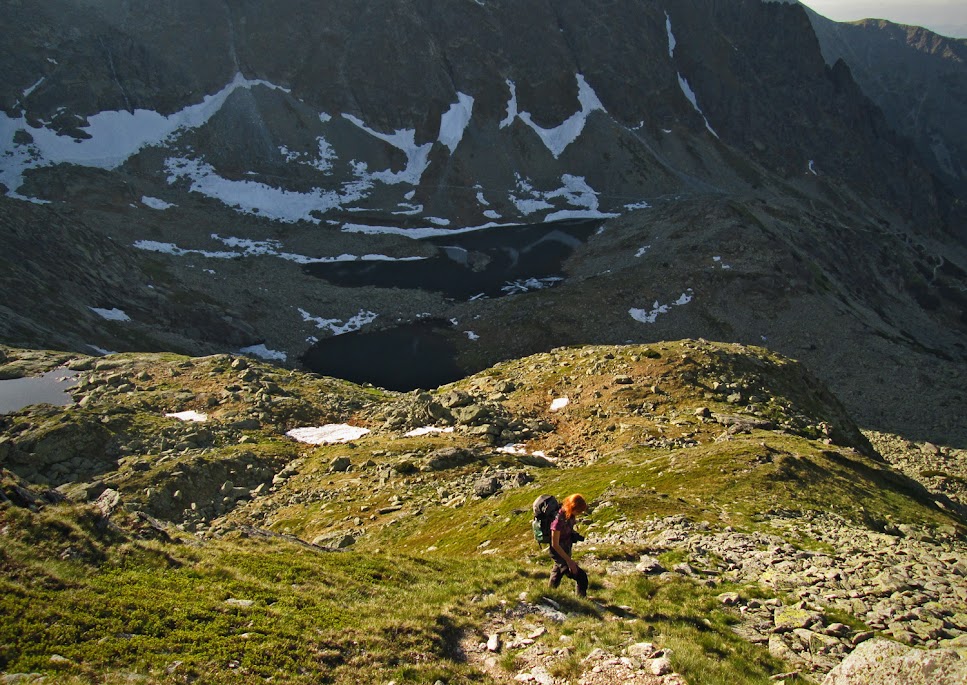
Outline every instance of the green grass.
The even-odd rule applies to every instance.
[[[50,515],[39,520],[19,515],[5,516],[4,525],[17,526],[17,539],[0,554],[3,573],[0,582],[0,669],[9,673],[40,672],[84,679],[118,669],[150,676],[154,682],[183,682],[189,678],[208,683],[264,682],[311,683],[376,682],[395,678],[399,682],[425,682],[431,675],[457,681],[478,678],[455,656],[455,641],[467,626],[465,606],[473,595],[518,584],[520,576],[508,561],[427,559],[396,554],[374,555],[321,553],[290,542],[242,539],[189,546],[100,539],[96,530],[86,530],[88,544],[101,552],[95,563],[60,559],[65,548],[78,546],[85,531],[62,520],[59,529]],[[52,666],[51,656],[64,657],[67,661]],[[229,600],[241,600],[252,605],[243,607]],[[52,536],[37,533],[54,528]]]
[[[0,506],[0,526],[6,533],[0,555],[0,670],[6,673],[44,673],[61,682],[110,682],[136,672],[154,683],[259,683],[355,683],[364,682],[433,683],[439,678],[448,683],[491,683],[457,648],[462,637],[474,635],[489,614],[500,614],[523,593],[533,603],[550,596],[570,616],[564,624],[548,623],[547,645],[557,646],[567,634],[571,652],[553,664],[553,673],[576,682],[583,657],[598,646],[620,655],[627,644],[647,640],[674,649],[673,664],[694,685],[768,682],[768,675],[783,670],[763,647],[746,644],[728,629],[736,618],[714,598],[723,588],[709,589],[685,580],[665,582],[637,577],[592,577],[591,600],[577,599],[569,583],[551,592],[545,587],[547,566],[545,555],[510,552],[489,556],[466,553],[466,546],[452,552],[416,554],[394,546],[382,552],[327,553],[282,539],[251,538],[237,533],[225,539],[201,542],[186,536],[172,543],[140,539],[108,525],[87,510],[59,504],[36,512]],[[510,650],[502,656],[502,665],[512,674],[517,660]],[[478,529],[487,532],[494,516],[481,516]],[[625,615],[628,606],[635,621],[617,621]]]
[[[521,555],[535,550],[529,524],[532,501],[540,494],[547,492],[559,495],[580,491],[593,506],[589,519],[600,525],[619,518],[630,520],[679,515],[721,526],[724,515],[732,526],[755,528],[762,513],[778,509],[831,512],[863,525],[890,520],[935,525],[952,522],[950,517],[934,507],[915,484],[886,469],[883,465],[853,451],[837,452],[798,437],[758,433],[728,442],[707,444],[673,451],[632,448],[577,470],[542,469],[536,472],[537,480],[526,487],[510,490],[487,500],[472,500],[458,508],[431,507],[417,516],[403,516],[395,524],[370,531],[362,543],[368,550],[392,545],[416,554],[432,547],[446,555],[477,554],[483,542],[503,555]],[[349,513],[336,510],[330,516]]]

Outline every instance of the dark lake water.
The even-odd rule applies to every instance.
[[[427,259],[410,261],[360,261],[313,264],[303,267],[307,273],[344,287],[369,286],[436,291],[455,299],[466,299],[481,295],[499,297],[541,287],[548,287],[563,280],[562,263],[599,228],[603,221],[595,219],[496,228],[422,240],[439,248],[436,255]]]
[[[349,287],[370,286],[434,291],[455,299],[471,299],[479,296],[500,297],[557,284],[564,279],[563,262],[601,226],[602,220],[576,220],[544,224],[497,228],[424,240],[439,248],[435,256],[425,260],[413,261],[344,262],[306,265],[306,272],[340,286]],[[469,371],[458,366],[449,321],[424,320],[380,331],[348,333],[318,341],[302,358],[303,365],[313,372],[393,390],[431,389],[464,377]]]
[[[65,369],[56,369],[40,376],[0,381],[0,414],[17,411],[27,406],[44,403],[59,406],[67,406],[73,404],[73,400],[67,390],[76,383],[78,373]]]
[[[371,383],[376,386],[391,390],[407,391],[419,388],[430,389],[464,377],[466,373],[455,362],[456,349],[443,332],[449,328],[448,322],[436,320],[425,320],[385,330],[366,333],[359,332],[340,335],[321,341],[308,350],[302,359],[303,365],[310,370],[319,374],[341,378],[357,383]]]

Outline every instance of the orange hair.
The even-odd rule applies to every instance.
[[[582,495],[576,493],[568,496],[562,502],[561,507],[567,518],[571,518],[577,514],[580,514],[586,512],[588,508],[586,501]]]

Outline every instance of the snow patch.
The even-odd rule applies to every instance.
[[[651,310],[629,308],[629,313],[633,319],[640,322],[650,324],[655,323],[659,315],[668,313],[673,306],[682,306],[692,301],[691,288],[685,293],[684,293],[674,302],[670,304],[662,305],[656,300],[653,305]]]
[[[107,320],[123,322],[131,321],[130,317],[123,311],[116,308],[108,309],[93,307],[88,308],[103,318]]]
[[[605,108],[582,74],[576,74],[579,89],[578,99],[582,109],[570,117],[557,127],[549,129],[542,128],[533,121],[530,112],[520,112],[517,116],[537,134],[556,160],[570,144],[576,140],[583,130],[589,115],[594,111],[599,110],[606,113]],[[516,91],[514,91],[514,100],[516,108]],[[508,118],[510,115],[510,106],[508,106]]]
[[[442,115],[438,140],[450,149],[451,154],[453,154],[462,138],[466,128],[471,118],[474,98],[462,93],[457,93],[458,102],[453,104],[447,112]]]
[[[678,79],[681,90],[693,107],[702,117],[708,130],[717,138],[719,137],[717,133],[711,127],[704,113],[698,104],[696,95],[686,79],[678,72]]]
[[[363,179],[345,184],[341,191],[316,188],[306,192],[289,191],[251,180],[232,180],[221,177],[212,166],[202,161],[185,158],[168,158],[165,163],[169,184],[185,178],[191,181],[189,190],[217,200],[241,213],[254,215],[286,223],[305,221],[319,225],[320,219],[315,213],[322,213],[365,198],[372,185],[370,181]]]
[[[93,350],[98,354],[102,356],[106,356],[110,355],[117,354],[117,352],[108,350],[91,344],[87,344],[86,346]]]
[[[624,209],[628,211],[632,211],[651,208],[651,205],[646,201],[643,200],[636,203],[630,203],[624,205]]]
[[[530,455],[544,458],[550,461],[556,461],[556,459],[547,456],[545,452],[539,451],[529,452],[525,444],[521,443],[512,443],[496,449],[497,452],[510,454],[520,456]]]
[[[146,196],[142,196],[141,201],[142,204],[150,208],[158,210],[165,210],[176,206],[176,205],[154,197]]]
[[[405,215],[410,216],[419,214],[423,212],[424,207],[422,204],[418,205],[412,205],[400,202],[398,206],[405,208],[391,213],[395,215]]]
[[[0,111],[0,181],[9,188],[8,195],[21,199],[27,199],[15,193],[23,185],[23,173],[28,170],[64,163],[107,169],[117,168],[145,147],[163,143],[171,139],[180,131],[200,127],[220,110],[230,95],[239,89],[251,89],[260,86],[285,92],[289,91],[263,80],[248,80],[238,73],[232,81],[217,93],[205,96],[201,102],[166,116],[151,110],[137,109],[133,111],[106,111],[90,116],[82,129],[89,137],[85,139],[75,139],[43,126],[35,127],[28,123],[26,115],[14,120]],[[30,134],[32,143],[14,143],[14,136],[19,130]]]
[[[306,153],[290,150],[284,145],[279,147],[280,153],[288,163],[296,163],[304,166],[308,166],[324,173],[329,173],[332,169],[332,163],[336,158],[335,151],[324,137],[319,136],[316,140],[317,146],[317,154],[314,158],[310,153]]]
[[[425,435],[436,433],[454,433],[454,427],[441,428],[433,426],[425,426],[423,427],[417,428],[404,433],[404,437],[419,437]]]
[[[499,124],[499,128],[502,129],[512,124],[515,119],[519,116],[518,102],[517,99],[516,86],[514,82],[508,79],[506,83],[510,91],[510,98],[507,104],[507,112],[506,116]]]
[[[28,98],[46,79],[46,77],[42,77],[31,86],[26,89],[22,92],[22,98]]]
[[[544,222],[551,222],[566,219],[576,219],[615,218],[618,214],[601,212],[599,208],[598,193],[589,185],[584,177],[565,174],[561,177],[562,187],[552,191],[537,191],[526,178],[515,172],[517,191],[509,195],[510,200],[522,215],[527,215],[546,209],[554,209],[554,204],[548,201],[560,198],[576,209],[565,209],[549,213],[544,218]]]
[[[550,406],[550,411],[558,411],[562,409],[567,406],[570,402],[569,397],[563,397],[559,398],[555,398],[551,403]]]
[[[303,321],[315,324],[317,329],[328,329],[334,336],[357,331],[377,318],[377,314],[373,312],[360,309],[358,313],[344,322],[342,319],[325,319],[321,317],[316,317],[300,307],[298,310],[302,317]]]
[[[404,228],[387,226],[377,226],[347,223],[341,227],[343,232],[373,235],[387,234],[401,236],[413,239],[420,239],[443,236],[449,236],[499,227],[515,227],[521,225],[517,223],[501,223],[489,222],[485,224],[454,229],[427,227]]]
[[[369,429],[343,424],[327,424],[319,427],[307,427],[291,429],[285,434],[300,442],[311,444],[326,444],[351,442],[370,432]]]
[[[215,259],[230,259],[259,256],[275,257],[300,264],[330,263],[356,261],[414,261],[426,258],[418,256],[397,258],[379,254],[356,255],[346,254],[330,257],[311,257],[299,254],[280,251],[282,246],[280,241],[270,240],[259,241],[234,237],[224,237],[211,233],[211,239],[221,242],[230,247],[241,248],[241,251],[214,251],[180,248],[176,244],[145,240],[136,241],[133,245],[138,249],[167,254],[174,256],[195,255]]]
[[[270,361],[286,361],[287,357],[286,353],[269,349],[265,344],[259,344],[257,345],[245,347],[240,349],[240,353],[253,356]]]
[[[209,415],[192,410],[172,413],[166,413],[164,417],[173,418],[187,422],[208,422],[208,416]]]
[[[674,58],[674,52],[677,42],[673,34],[670,16],[666,10],[665,14],[666,18],[666,30],[668,41],[668,52],[670,58]]]
[[[565,279],[561,277],[548,277],[538,278],[533,277],[525,279],[518,279],[512,282],[508,281],[500,289],[508,295],[520,294],[535,290],[545,289],[552,287]]]
[[[343,117],[364,131],[402,151],[407,156],[407,164],[404,170],[399,172],[393,172],[389,170],[377,172],[369,172],[364,162],[355,164],[357,176],[363,181],[378,180],[389,185],[401,183],[407,183],[414,186],[419,185],[421,177],[429,164],[428,157],[433,143],[417,145],[415,141],[416,133],[414,129],[399,129],[391,134],[381,133],[365,125],[363,121],[352,115],[343,113]]]

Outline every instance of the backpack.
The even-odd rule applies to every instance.
[[[557,515],[560,510],[560,505],[553,495],[541,495],[533,503],[533,514],[532,527],[535,538],[539,546],[548,545],[551,543],[551,523]]]

